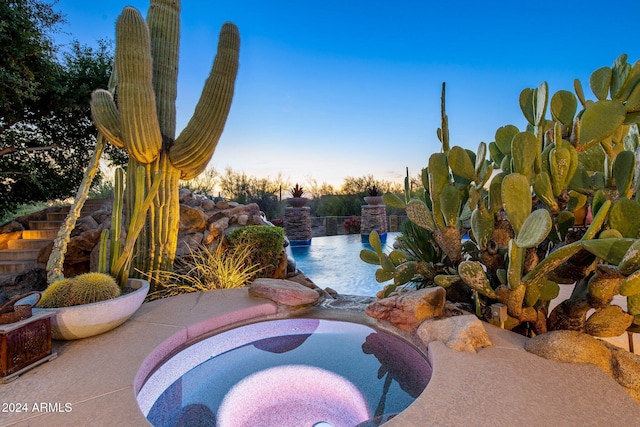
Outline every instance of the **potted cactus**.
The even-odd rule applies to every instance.
[[[520,93],[520,107],[528,123],[525,131],[511,125],[499,127],[491,144],[480,143],[476,152],[456,146],[450,147],[444,101],[445,85],[442,89],[442,126],[437,132],[443,152],[432,154],[422,174],[424,197],[412,197],[407,187],[403,196],[388,194],[383,197],[386,206],[405,209],[412,226],[399,239],[399,246],[390,253],[383,252],[377,233],[370,234],[371,249],[360,252],[362,261],[380,266],[375,276],[379,282],[393,281],[379,294],[383,297],[400,285],[441,286],[449,291],[456,288],[465,290],[464,297],[479,317],[492,322],[491,306],[498,302],[507,306],[506,328],[528,335],[540,334],[548,330],[571,329],[602,337],[619,336],[634,323],[640,324],[640,163],[640,141],[638,127],[640,120],[640,61],[631,67],[624,54],[610,67],[603,67],[592,74],[590,84],[596,100],[587,100],[579,80],[575,81],[574,92],[560,90],[549,99],[547,83]],[[561,284],[575,284],[572,296],[550,311],[550,302],[558,296]],[[616,294],[627,298],[627,311],[610,303]],[[430,238],[421,241],[414,236],[416,227]],[[461,237],[468,232],[471,239],[463,243]]]
[[[59,280],[48,286],[34,310],[36,312],[53,312],[51,319],[51,333],[53,339],[62,340],[70,340],[84,338],[100,334],[113,329],[125,322],[142,304],[149,290],[149,284],[146,280],[134,279],[129,279],[126,288],[121,289],[112,275],[101,273],[86,273],[72,278]]]
[[[382,203],[382,197],[379,190],[376,185],[374,185],[366,190],[368,195],[364,197],[365,202],[369,205],[378,205]]]
[[[51,318],[52,338],[62,340],[69,340],[93,336],[115,328],[127,320],[142,304],[149,290],[149,284],[147,280],[129,278],[129,274],[134,246],[145,220],[151,202],[157,191],[160,180],[156,178],[147,196],[143,198],[144,167],[139,166],[135,173],[137,183],[135,197],[135,202],[125,240],[121,239],[121,229],[124,193],[124,171],[120,168],[116,169],[114,177],[114,199],[111,218],[111,230],[102,230],[98,259],[98,272],[88,273],[71,278],[59,278],[49,285],[42,295],[36,309],[50,310],[56,313]]]
[[[304,193],[304,188],[297,183],[296,182],[295,186],[290,189],[290,193],[292,197],[290,197],[287,201],[291,207],[299,208],[305,206],[309,199],[303,197]]]

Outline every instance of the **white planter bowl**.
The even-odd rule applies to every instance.
[[[34,311],[54,311],[55,315],[51,319],[52,338],[58,340],[72,340],[94,336],[116,328],[132,316],[142,304],[149,290],[149,282],[139,279],[129,279],[127,286],[137,290],[127,293],[116,298],[94,303],[68,307],[40,309],[34,307]]]

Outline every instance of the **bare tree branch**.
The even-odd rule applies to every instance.
[[[55,148],[59,148],[58,145],[49,145],[51,146],[39,147],[32,147],[20,148],[10,147],[2,149],[0,149],[0,156],[10,154],[14,152],[21,151],[45,151],[50,150]]]

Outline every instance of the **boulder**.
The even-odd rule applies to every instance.
[[[187,188],[180,188],[179,191],[179,200],[181,203],[183,202],[192,196],[192,191]]]
[[[575,331],[565,330],[555,330],[535,337],[526,342],[524,347],[526,351],[548,359],[564,362],[581,363],[590,363],[600,367],[609,374],[612,374],[611,365],[611,352],[602,342],[587,334]]]
[[[449,349],[474,353],[479,349],[492,345],[487,333],[481,321],[474,315],[462,315],[438,319],[429,319],[423,322],[419,327],[417,331],[417,335],[422,341],[426,345],[433,341],[442,341]]]
[[[314,304],[319,300],[319,294],[315,291],[298,283],[284,279],[257,278],[249,288],[249,295],[256,297],[266,298],[280,305],[292,306],[296,306]]]
[[[299,284],[322,294],[322,290],[310,279],[303,273],[298,272],[294,274],[290,274],[285,278],[288,280]]]
[[[180,204],[180,214],[179,229],[181,232],[188,231],[202,231],[206,226],[206,218],[203,211],[199,209],[185,205],[186,204]]]
[[[212,244],[217,236],[212,235],[208,229],[206,229],[203,234],[202,244],[206,246],[208,246]]]
[[[233,207],[233,202],[229,202],[230,208],[225,211],[225,215],[230,218],[236,218],[239,216],[244,214],[249,215],[260,215],[260,210],[259,206],[255,203],[251,203],[246,205],[240,205],[236,204]]]
[[[93,250],[98,244],[100,239],[101,229],[97,228],[92,230],[86,231],[76,236],[71,238],[68,244],[65,256],[63,269],[65,277],[70,277],[90,271],[91,261],[91,254]],[[53,246],[53,241],[49,244],[39,250],[37,261],[38,265],[42,266],[46,265],[50,256]]]
[[[197,249],[203,242],[204,237],[204,233],[200,232],[191,232],[187,233],[180,233],[178,237],[178,242],[176,250],[176,257],[182,257],[188,255],[193,251]]]
[[[236,221],[238,225],[243,226],[247,225],[249,221],[249,215],[245,214],[241,214],[240,216],[239,214]]]
[[[6,282],[0,287],[0,305],[4,304],[11,299],[19,295],[21,295],[31,291],[44,291],[47,286],[46,270],[43,268],[34,268],[18,273],[12,281]]]
[[[0,235],[7,233],[17,232],[21,232],[24,228],[24,227],[20,222],[16,221],[10,221],[0,227]]]
[[[108,229],[111,221],[111,219],[112,211],[110,207],[109,209],[103,209],[92,213],[91,215],[96,222],[101,225],[103,229]],[[103,224],[107,224],[106,226]]]
[[[627,329],[633,322],[634,316],[627,313],[620,307],[616,305],[608,305],[604,309],[598,310],[587,319],[585,325],[585,332],[596,337],[616,337],[625,333]]]
[[[204,199],[201,204],[201,207],[205,212],[213,210],[215,208],[215,204],[212,200],[208,199]]]
[[[221,210],[225,210],[230,208],[233,202],[226,201],[222,200],[223,201],[220,201],[215,204],[215,208]]]
[[[100,224],[91,216],[85,216],[77,219],[76,224],[70,235],[72,238],[80,235],[85,232],[99,228]]]
[[[208,227],[208,232],[216,238],[222,234],[223,234],[225,230],[229,227],[229,218],[227,217],[223,217],[214,222],[210,223]]]
[[[225,218],[228,220],[228,217],[226,216],[224,211],[218,210],[217,207],[214,211],[210,211],[207,215],[208,219],[207,220],[207,224],[209,225],[220,220],[220,219]]]
[[[442,317],[445,303],[446,291],[441,287],[432,287],[391,296],[372,303],[367,306],[365,310],[366,314],[373,318],[388,321],[392,324],[400,329],[407,331],[414,331],[424,320],[435,317]]]
[[[283,250],[281,256],[280,261],[274,272],[272,276],[272,278],[277,279],[283,279],[286,277],[287,273],[288,260],[287,255],[285,250]]]
[[[571,363],[590,363],[599,367],[621,385],[630,396],[640,403],[640,355],[633,354],[623,349],[580,332],[564,330],[556,330],[535,337],[525,343],[525,350],[542,357],[553,360]]]
[[[612,368],[613,378],[624,387],[634,390],[640,395],[640,355],[634,354],[624,349],[608,343],[604,342],[611,352],[612,358]]]

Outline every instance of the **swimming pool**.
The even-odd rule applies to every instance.
[[[314,237],[310,245],[287,247],[287,253],[295,259],[297,268],[304,272],[316,285],[323,289],[329,287],[344,295],[375,296],[385,285],[375,281],[375,271],[380,267],[362,262],[359,255],[361,250],[365,248],[371,249],[370,244],[363,242],[359,234],[331,236]],[[389,253],[396,238],[401,233],[393,232],[388,232],[384,251]]]
[[[150,422],[156,426],[190,425],[245,426],[265,426],[292,427],[376,425],[408,407],[426,387],[431,375],[431,367],[420,352],[397,337],[361,324],[339,321],[301,318],[265,321],[243,326],[212,336],[187,347],[165,362],[148,378],[137,397],[140,408]]]

